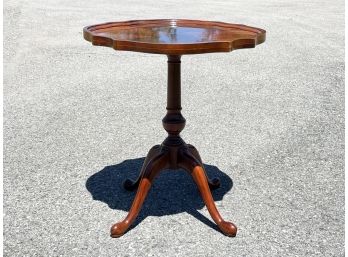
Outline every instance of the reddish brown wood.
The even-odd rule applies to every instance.
[[[203,163],[198,151],[193,145],[187,144],[188,148],[188,150],[194,158],[196,158],[197,162],[198,160],[200,165],[202,167],[204,167]],[[218,178],[214,178],[212,179],[208,179],[209,188],[212,190],[216,189],[220,187],[220,179]]]
[[[160,19],[158,20],[140,20],[117,22],[112,22],[85,27],[83,30],[84,38],[89,41],[94,45],[106,46],[114,48],[116,50],[121,50],[172,55],[197,54],[215,52],[228,52],[236,49],[247,48],[252,48],[265,41],[266,30],[238,24],[234,24],[212,21],[191,20],[177,19]]]
[[[124,187],[129,190],[138,189],[132,205],[128,214],[124,220],[113,225],[111,229],[111,237],[118,237],[123,235],[134,221],[140,210],[154,179],[161,170],[166,168],[175,169],[183,168],[190,173],[196,183],[211,216],[223,233],[229,236],[236,236],[237,229],[234,224],[223,220],[216,207],[210,189],[218,188],[221,182],[217,179],[209,180],[204,170],[204,166],[198,151],[194,146],[186,144],[180,136],[180,132],[184,129],[186,121],[181,113],[181,56],[187,54],[195,54],[215,52],[228,52],[236,49],[251,48],[265,41],[266,30],[242,25],[211,21],[168,19],[163,20],[140,20],[120,22],[114,22],[84,27],[84,38],[94,45],[107,46],[119,50],[164,54],[168,55],[167,113],[162,121],[164,129],[168,132],[168,136],[161,145],[157,145],[149,151],[139,175],[135,181],[127,179],[124,183]]]
[[[159,145],[155,145],[157,146],[152,147],[144,161],[143,165],[137,179],[136,180],[126,179],[123,183],[124,188],[130,191],[133,191],[138,188],[140,182],[145,172],[147,163],[157,154],[161,151],[161,146]],[[203,167],[203,163],[200,156],[198,151],[193,145],[187,144],[188,150],[197,160],[199,160],[201,166]],[[219,178],[215,178],[211,179],[208,178],[208,180],[209,188],[212,190],[216,189],[220,187],[220,180]]]
[[[129,190],[139,189],[138,190],[130,210],[128,214],[124,220],[113,225],[111,229],[111,237],[121,237],[134,221],[140,210],[154,179],[161,170],[166,168],[175,169],[183,168],[191,174],[199,189],[210,214],[223,233],[229,236],[235,236],[237,231],[236,226],[232,223],[223,220],[216,207],[209,188],[214,189],[220,186],[220,182],[217,178],[211,181],[207,178],[201,158],[197,150],[194,146],[186,144],[179,135],[185,126],[185,120],[181,113],[181,98],[180,65],[181,63],[180,56],[168,56],[168,76],[167,99],[167,113],[163,119],[163,126],[168,133],[168,136],[161,145],[154,146],[149,152],[145,160],[137,181],[125,180],[124,187]]]
[[[237,227],[233,223],[225,221],[221,216],[217,209],[210,191],[206,174],[204,168],[200,163],[190,152],[184,148],[180,153],[180,160],[179,167],[183,168],[191,174],[198,187],[204,201],[211,216],[215,222],[224,234],[228,236],[232,236],[232,237],[236,236],[237,231]]]
[[[168,164],[168,157],[169,157],[167,149],[161,149],[161,151],[150,160],[148,162],[144,170],[140,183],[138,190],[132,205],[128,214],[124,220],[120,222],[113,225],[111,229],[111,237],[118,237],[122,236],[129,227],[134,221],[138,214],[141,208],[149,190],[154,179],[158,174],[160,170],[167,168]]]
[[[147,156],[144,161],[143,165],[139,174],[138,178],[134,181],[130,179],[126,179],[123,183],[124,188],[130,191],[132,191],[136,189],[139,185],[141,179],[145,173],[147,164],[149,163],[149,161],[153,159],[160,151],[160,145],[155,145],[157,146],[153,146],[148,153]]]

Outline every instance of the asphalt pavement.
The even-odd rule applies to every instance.
[[[114,1],[50,0],[16,1],[4,0],[4,255],[9,256],[279,256],[344,256],[344,1],[313,0],[305,1],[294,0],[180,1],[124,0]],[[156,181],[134,226],[122,238],[112,239],[109,235],[110,226],[125,217],[135,194],[123,190],[120,183],[127,177],[135,178],[150,147],[163,141],[166,135],[161,123],[166,110],[166,56],[116,51],[110,48],[93,46],[83,39],[82,27],[110,21],[155,18],[178,18],[212,20],[245,24],[267,30],[266,42],[254,48],[222,53],[182,56],[182,112],[187,122],[181,136],[199,150],[209,175],[221,177],[222,187],[213,192],[218,209],[224,218],[235,223],[239,229],[236,238],[226,237],[220,233],[212,221],[191,178],[184,172],[164,171]]]

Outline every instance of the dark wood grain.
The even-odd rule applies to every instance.
[[[185,120],[181,113],[181,56],[168,55],[168,75],[167,98],[167,113],[162,121],[164,129],[167,131],[168,135],[161,145],[156,145],[149,151],[139,175],[135,181],[129,180],[125,180],[124,187],[129,190],[138,189],[129,212],[125,219],[113,225],[111,229],[111,237],[120,237],[125,233],[134,221],[139,213],[154,179],[162,169],[184,169],[191,174],[198,188],[211,216],[223,233],[228,236],[235,236],[237,232],[237,227],[232,223],[224,220],[217,209],[210,190],[220,187],[220,181],[217,179],[209,180],[205,172],[203,163],[197,149],[193,146],[185,143],[180,136],[180,132],[185,128]]]
[[[166,54],[168,59],[167,113],[161,122],[168,135],[161,145],[154,146],[149,152],[138,177],[135,181],[127,179],[124,183],[124,187],[129,190],[138,189],[135,198],[128,214],[124,220],[113,225],[111,229],[111,237],[121,237],[134,221],[139,213],[155,177],[164,169],[184,169],[190,173],[196,183],[209,212],[213,219],[224,234],[228,236],[236,236],[237,228],[234,224],[223,219],[215,205],[210,189],[214,189],[220,187],[220,182],[217,178],[209,180],[205,172],[203,163],[197,149],[193,146],[185,143],[179,133],[184,129],[186,121],[181,112],[181,55],[217,52],[228,52],[236,49],[251,48],[265,41],[266,31],[262,29],[242,25],[211,21],[172,19],[163,19],[161,20],[139,20],[119,22],[113,22],[89,26],[83,29],[84,37],[94,45],[111,47],[117,50],[133,51],[149,53]]]
[[[124,220],[115,224],[111,228],[111,235],[113,238],[122,236],[134,221],[138,214],[143,204],[146,197],[151,186],[153,181],[160,171],[168,167],[168,151],[165,149],[161,149],[158,153],[149,160],[145,168],[141,178],[138,190],[128,214]]]
[[[184,147],[180,154],[180,158],[179,167],[184,169],[191,174],[200,192],[204,202],[205,203],[210,214],[213,219],[218,226],[225,235],[233,237],[237,235],[237,227],[232,223],[224,220],[220,214],[215,204],[210,190],[207,176],[203,166],[188,150]]]
[[[248,48],[252,48],[265,41],[266,31],[262,29],[247,26],[239,24],[234,24],[212,21],[173,19],[163,19],[159,20],[140,20],[117,22],[113,22],[89,26],[83,28],[84,38],[89,41],[94,45],[111,47],[117,50],[131,51],[172,55],[199,54],[203,53],[220,52],[228,52],[237,49]]]

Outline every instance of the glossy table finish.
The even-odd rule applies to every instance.
[[[188,54],[194,54],[214,52],[228,52],[235,49],[246,48],[252,48],[265,41],[265,31],[261,29],[238,24],[231,24],[219,22],[213,22],[189,20],[171,20],[150,20],[140,21],[114,22],[91,26],[84,28],[84,36],[86,40],[91,41],[94,45],[98,45],[111,47],[117,50],[124,50],[151,53],[168,54],[166,55],[175,54],[181,55]]]
[[[153,146],[148,153],[138,177],[135,181],[128,179],[124,182],[124,187],[128,190],[138,189],[132,205],[124,220],[113,225],[111,231],[111,237],[120,237],[127,231],[138,215],[153,182],[162,169],[184,169],[192,176],[197,185],[203,199],[211,216],[222,232],[228,236],[236,236],[237,228],[234,224],[223,219],[217,209],[210,190],[217,189],[220,185],[219,178],[209,179],[206,174],[203,163],[197,149],[193,146],[185,143],[179,133],[184,129],[186,121],[181,113],[181,56],[187,54],[194,54],[214,52],[226,52],[242,48],[251,48],[265,41],[265,31],[261,29],[240,25],[217,22],[186,20],[175,20],[149,20],[118,22],[114,22],[84,27],[84,38],[96,45],[112,47],[117,50],[122,50],[152,53],[167,54],[168,60],[167,113],[161,122],[168,135],[161,145]]]

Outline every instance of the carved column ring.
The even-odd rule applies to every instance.
[[[171,113],[169,110],[168,112],[164,118],[162,120],[163,126],[166,131],[167,131],[169,135],[177,135],[184,129],[186,121],[185,119],[180,112]]]

